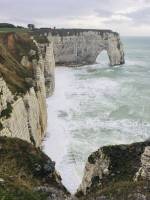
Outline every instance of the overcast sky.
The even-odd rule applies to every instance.
[[[38,27],[54,27],[52,26],[60,27],[64,27],[72,28],[72,27],[104,29],[111,29],[118,32],[122,35],[145,35],[150,36],[150,0],[0,0],[0,22],[8,22],[21,25],[25,25],[29,23],[34,23]]]

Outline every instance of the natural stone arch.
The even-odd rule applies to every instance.
[[[121,41],[118,33],[107,30],[95,30],[73,29],[63,29],[58,29],[54,31],[56,32],[51,32],[51,36],[47,37],[54,42],[54,53],[55,57],[56,65],[74,65],[79,65],[92,64],[96,62],[97,57],[103,50],[107,51],[110,63],[111,66],[124,64],[124,53]]]
[[[96,58],[96,63],[103,64],[108,64],[106,65],[110,64],[110,62],[107,50],[103,49],[105,50],[103,50],[100,52],[98,54]]]

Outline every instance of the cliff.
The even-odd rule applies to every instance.
[[[55,59],[57,65],[65,65],[70,66],[79,65],[92,64],[96,62],[96,59],[99,54],[104,50],[108,51],[107,52],[110,63],[111,66],[120,65],[124,64],[124,53],[122,44],[118,33],[108,30],[102,30],[82,29],[55,29],[50,31],[48,39],[53,40],[54,45],[54,49]]]
[[[135,143],[136,144],[127,145],[109,146],[100,148],[99,150],[91,154],[88,158],[85,168],[84,176],[81,184],[76,195],[81,199],[87,199],[92,200],[96,199],[103,200],[137,200],[137,199],[141,200],[150,199],[149,187],[150,175],[150,143],[148,140],[147,142]]]
[[[46,96],[50,96],[53,92],[54,86],[54,68],[55,66],[52,43],[38,43],[30,34],[26,33],[6,33],[0,35],[0,136],[16,137],[31,142],[37,146],[41,146],[41,142],[44,137],[47,125],[47,115],[46,100]]]
[[[39,148],[44,137],[47,126],[47,114],[46,97],[52,95],[54,88],[54,74],[55,64],[53,50],[53,43],[48,41],[43,37],[24,32],[22,33],[4,33],[0,34],[0,199],[19,200],[55,200],[66,199],[70,197],[70,195],[66,188],[61,184],[61,178],[55,169],[55,163],[42,152]]]
[[[32,145],[26,142],[16,138],[12,138],[0,137],[0,199],[15,200],[64,200],[70,196],[65,187],[62,185],[60,176],[55,169],[55,163],[49,158],[40,150],[36,148]]]

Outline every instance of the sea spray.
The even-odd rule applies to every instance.
[[[56,87],[54,95],[47,100],[48,106],[48,134],[44,146],[45,151],[52,159],[56,161],[56,168],[60,173],[64,184],[71,192],[75,192],[82,179],[85,163],[89,154],[104,145],[130,143],[138,141],[142,141],[150,137],[150,84],[149,80],[150,74],[150,56],[150,38],[124,38],[124,41],[126,53],[126,63],[124,66],[112,67],[109,66],[105,56],[104,60],[99,60],[101,64],[98,64],[76,68],[70,68],[64,67],[56,68]]]

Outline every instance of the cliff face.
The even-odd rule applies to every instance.
[[[46,97],[51,95],[53,91],[54,87],[54,71],[55,63],[53,57],[53,49],[52,44],[39,44],[32,39],[28,36],[22,37],[14,33],[2,36],[1,37],[1,44],[0,58],[1,56],[0,65],[0,71],[1,75],[0,82],[0,115],[1,113],[0,122],[0,135],[2,136],[17,137],[26,141],[31,142],[37,146],[40,145],[45,133],[47,125],[47,118]],[[17,53],[19,48],[19,54]]]
[[[141,143],[137,143],[129,145],[124,145],[103,147],[98,150],[90,155],[86,164],[85,169],[84,176],[81,184],[78,190],[77,195],[80,199],[86,199],[95,200],[93,199],[114,200],[134,200],[138,199],[143,200],[150,198],[149,188],[150,172],[149,168],[150,154],[150,142],[143,142]]]
[[[99,54],[104,50],[106,50],[110,61],[111,66],[124,64],[124,53],[122,44],[120,40],[119,34],[108,30],[98,30],[66,29],[59,29],[52,31],[52,32],[49,36],[50,39],[53,39],[54,45],[54,51],[56,64],[63,65],[77,65],[92,64],[96,62],[96,59]]]
[[[53,50],[53,42],[51,41],[49,41],[48,45],[46,44],[42,45],[44,44],[38,44],[40,49],[41,49],[41,51],[42,55],[46,47],[46,49],[44,63],[43,62],[44,66],[44,73],[45,81],[46,91],[46,95],[47,97],[51,96],[54,91],[55,85],[55,60]],[[42,65],[42,62],[41,63]]]

